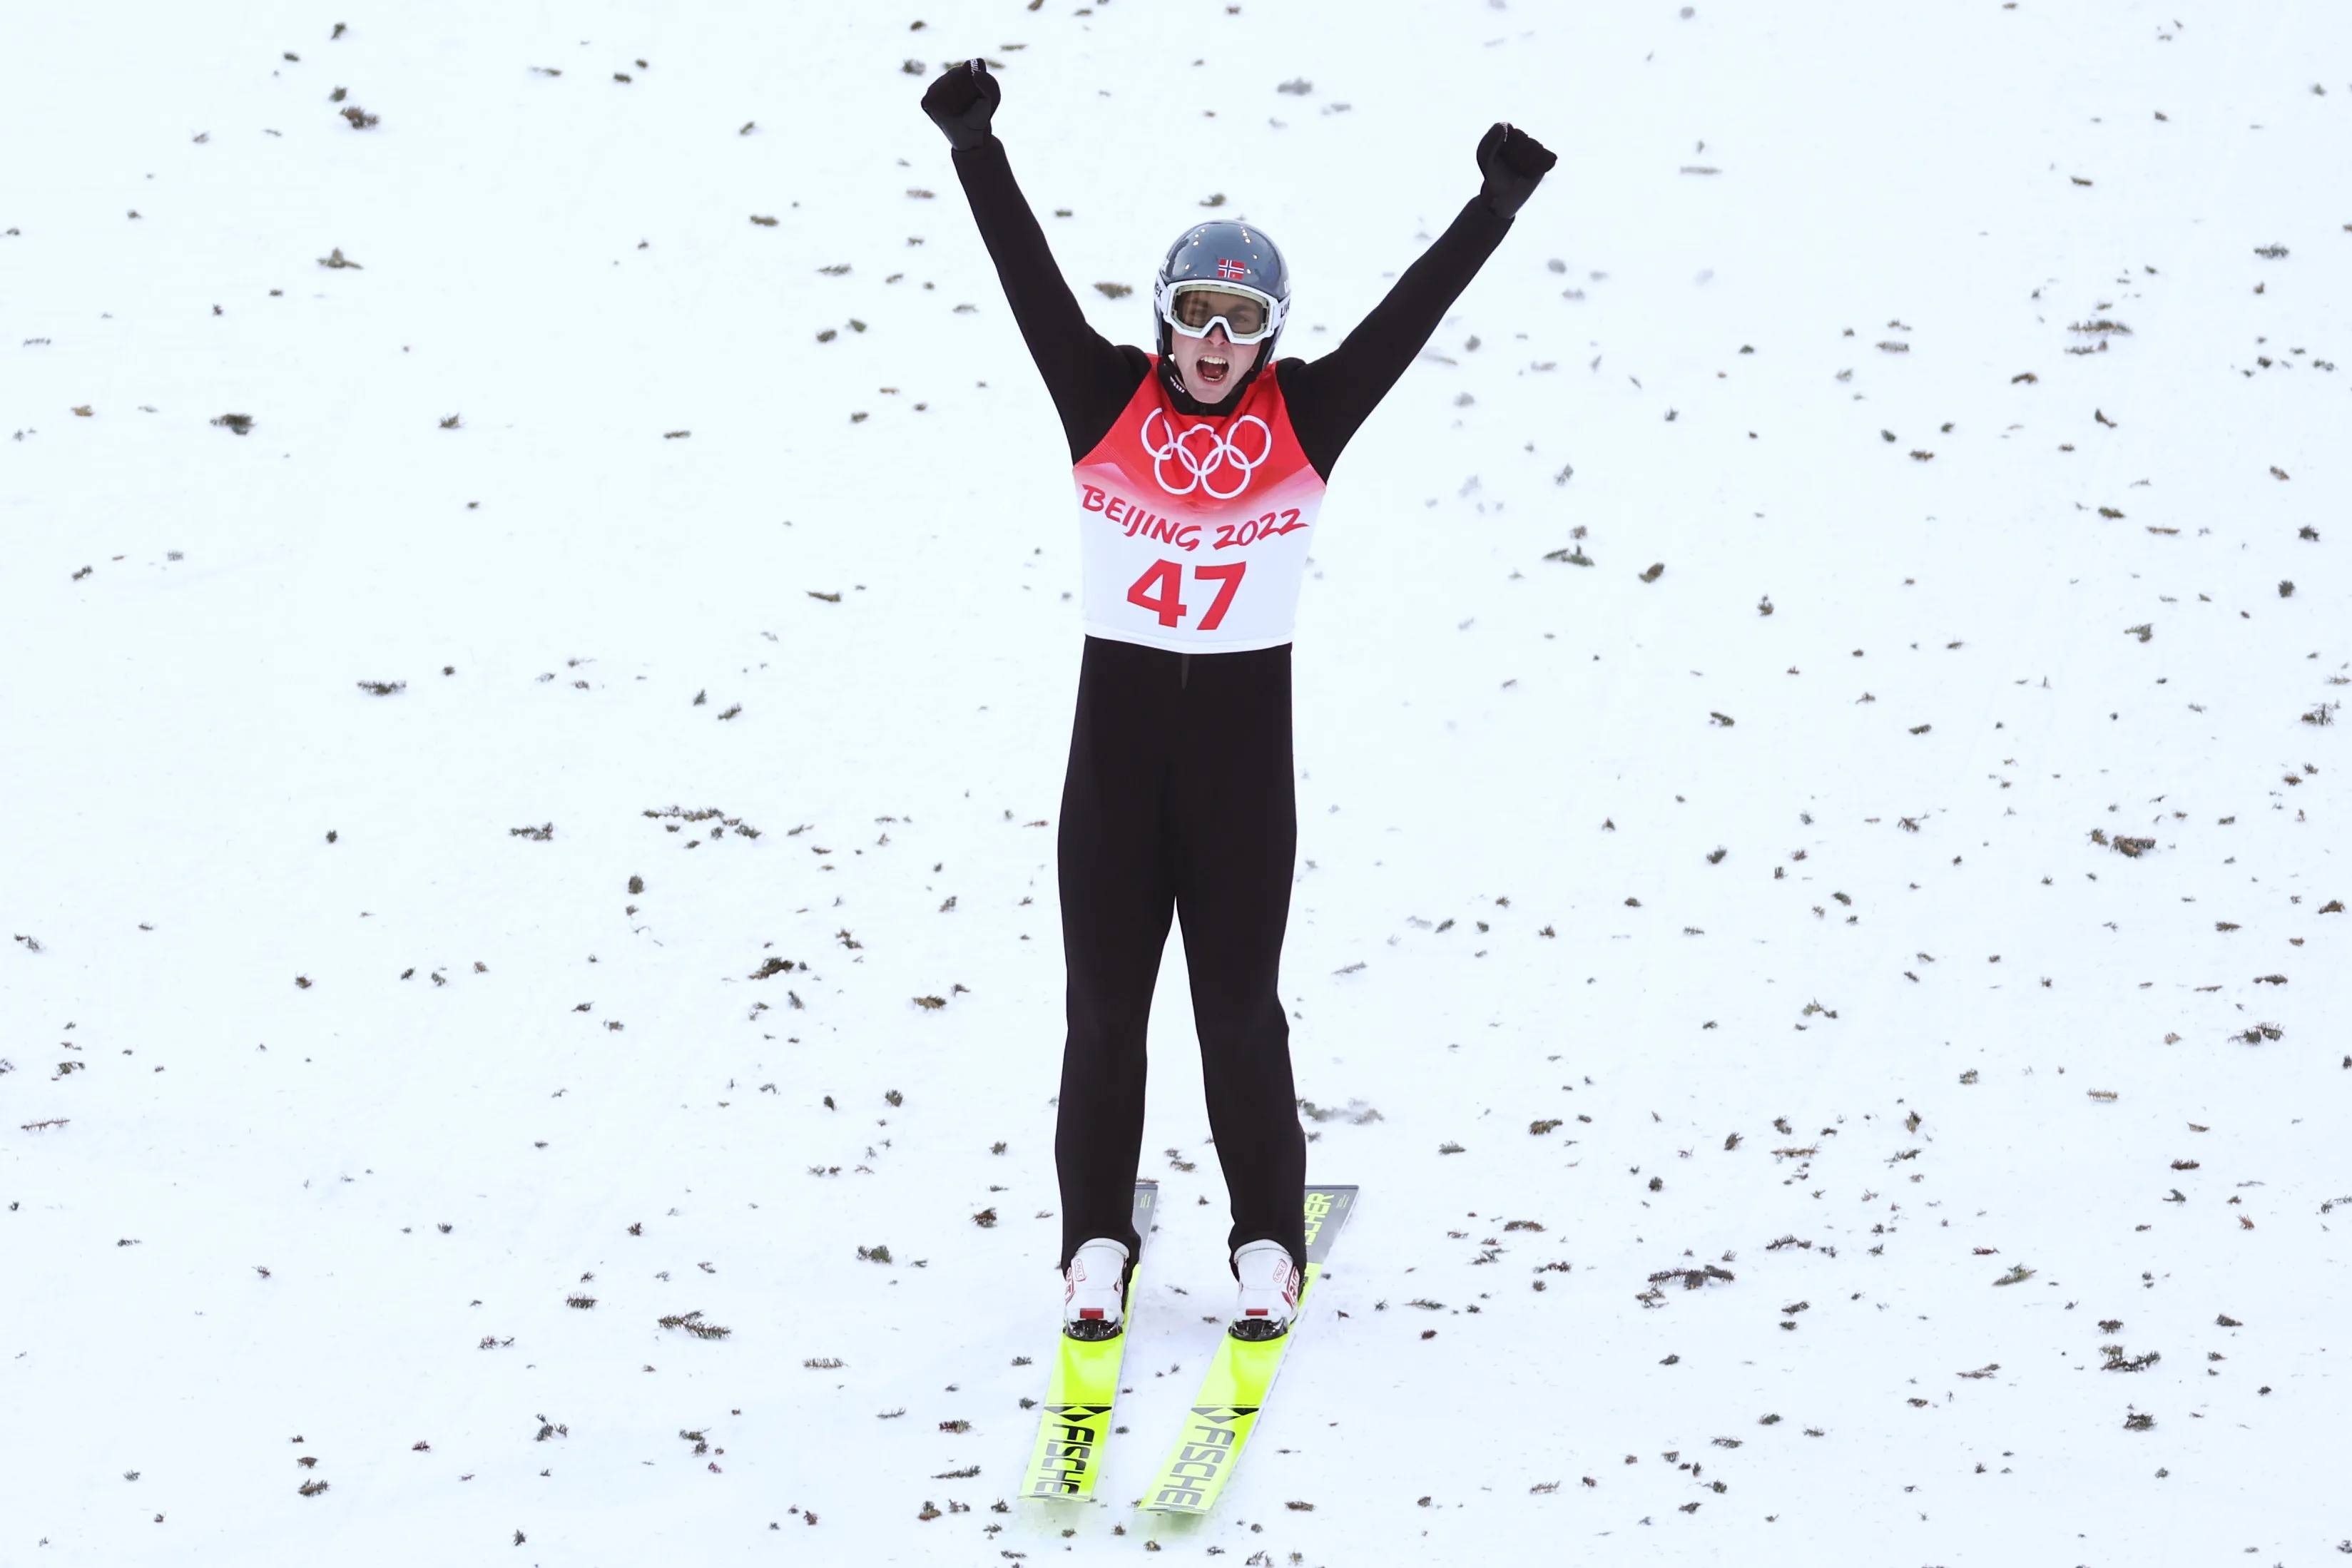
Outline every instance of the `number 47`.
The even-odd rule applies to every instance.
[[[1179,601],[1182,582],[1182,563],[1166,559],[1157,561],[1128,589],[1128,602],[1156,614],[1162,627],[1176,627],[1190,607]],[[1195,578],[1219,584],[1214,598],[1197,625],[1198,631],[1216,631],[1230,606],[1245,571],[1245,561],[1225,564],[1194,566]]]

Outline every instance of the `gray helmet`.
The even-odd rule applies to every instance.
[[[1168,320],[1176,286],[1187,282],[1202,282],[1260,294],[1271,302],[1274,331],[1265,341],[1250,374],[1272,362],[1290,296],[1287,266],[1273,240],[1253,226],[1233,220],[1217,220],[1195,226],[1179,236],[1171,247],[1156,279],[1152,303],[1159,351],[1164,360],[1171,353],[1172,332]]]

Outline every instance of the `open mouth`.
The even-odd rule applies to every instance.
[[[1213,356],[1203,356],[1196,362],[1198,373],[1202,380],[1213,385],[1222,384],[1230,374],[1230,363],[1223,358]]]

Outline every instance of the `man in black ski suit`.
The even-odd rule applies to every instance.
[[[1062,419],[1074,463],[1081,531],[1086,635],[1057,847],[1068,1008],[1055,1143],[1061,1197],[1066,1330],[1081,1338],[1108,1337],[1122,1326],[1125,1283],[1142,1244],[1129,1215],[1145,1113],[1146,1023],[1172,911],[1181,915],[1211,1125],[1232,1205],[1229,1247],[1242,1288],[1235,1332],[1267,1339],[1286,1330],[1303,1269],[1305,1152],[1276,981],[1297,840],[1291,749],[1290,637],[1304,560],[1327,477],[1349,439],[1421,350],[1556,159],[1524,131],[1497,122],[1476,145],[1483,186],[1357,329],[1321,359],[1273,358],[1291,293],[1280,251],[1255,226],[1223,221],[1195,226],[1171,246],[1153,291],[1160,353],[1113,344],[1091,328],[1055,262],[990,125],[1002,89],[976,58],[929,83],[922,107],[951,142],[953,162],[1019,327]]]

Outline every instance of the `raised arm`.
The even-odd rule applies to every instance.
[[[951,142],[952,160],[1018,327],[1060,416],[1076,460],[1099,442],[1146,373],[1149,359],[1138,351],[1121,351],[1092,328],[1053,258],[1041,227],[1014,180],[1004,147],[989,128],[1002,89],[978,58],[940,76],[924,94],[923,108]]]
[[[1482,137],[1476,157],[1486,183],[1438,239],[1408,267],[1383,300],[1332,353],[1314,361],[1285,361],[1279,372],[1285,400],[1303,450],[1318,473],[1328,479],[1340,451],[1428,342],[1445,314],[1507,232],[1516,213],[1557,158],[1527,132],[1499,122]]]

